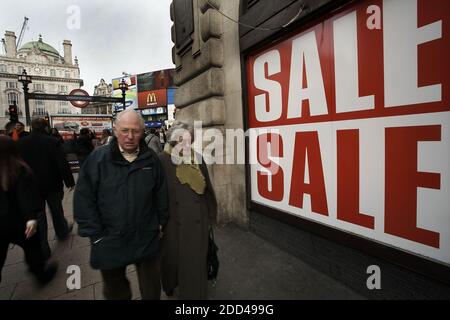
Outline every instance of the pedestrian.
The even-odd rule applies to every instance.
[[[29,132],[25,131],[25,127],[23,123],[19,122],[17,122],[16,124],[15,122],[14,128],[10,134],[8,135],[11,137],[16,138],[13,140],[18,140],[29,135]]]
[[[102,132],[102,137],[100,143],[101,145],[105,145],[109,144],[112,140],[112,135],[109,129],[104,129]]]
[[[166,178],[160,162],[155,153],[150,151],[143,138],[145,125],[142,116],[133,110],[126,110],[118,114],[114,127],[115,136],[109,145],[95,150],[87,159],[80,172],[74,197],[74,212],[80,236],[91,238],[91,267],[100,270],[104,284],[103,292],[107,300],[126,300],[132,298],[129,281],[126,276],[126,267],[132,264],[136,265],[139,285],[142,299],[160,299],[161,292],[160,275],[160,241],[161,231],[168,219],[168,200]]]
[[[64,197],[64,184],[71,192],[75,185],[74,179],[68,163],[64,155],[60,142],[48,135],[46,131],[47,121],[42,118],[34,118],[31,123],[32,131],[30,135],[18,141],[18,147],[22,157],[36,175],[40,193],[42,200],[42,214],[38,218],[42,244],[44,251],[49,258],[50,250],[48,243],[47,232],[48,234],[47,220],[45,212],[45,202],[49,207],[56,235],[59,240],[65,240],[69,235],[73,227],[73,223],[68,223],[64,215],[64,210],[62,205],[62,201]]]
[[[155,134],[157,133],[155,128],[151,128],[149,133],[145,139],[145,141],[148,147],[158,154],[162,151],[162,149],[159,137]]]
[[[94,149],[94,147],[92,139],[92,135],[89,129],[88,128],[84,128],[80,130],[80,134],[79,135],[75,140],[73,144],[74,152],[77,156],[79,162],[80,168],[81,168],[84,162],[89,155]]]
[[[180,299],[193,299],[198,300],[207,298],[207,256],[209,233],[210,227],[215,223],[217,215],[217,204],[214,191],[211,184],[207,168],[201,156],[192,150],[191,145],[194,136],[192,126],[176,121],[168,131],[168,142],[164,151],[159,156],[166,173],[169,193],[169,219],[162,241],[162,252],[161,269],[163,289],[169,297],[177,286]]]
[[[42,206],[36,182],[29,167],[20,156],[15,142],[9,136],[3,135],[0,138],[0,283],[2,279],[1,272],[5,262],[10,243],[20,246],[24,250],[26,263],[30,272],[35,276],[39,283],[43,285],[51,281],[57,270],[57,265],[54,263],[46,264],[46,258],[42,250],[37,229],[37,214],[42,210]]]
[[[64,144],[64,140],[62,136],[60,134],[57,128],[51,128],[50,132],[50,136],[58,140],[62,146]]]
[[[165,132],[164,127],[161,127],[159,131],[159,135],[161,147],[162,151],[163,150],[167,141],[167,138]]]

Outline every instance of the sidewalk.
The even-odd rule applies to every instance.
[[[209,298],[216,300],[253,299],[281,300],[303,299],[363,299],[363,297],[329,277],[313,269],[295,257],[288,254],[253,234],[234,225],[227,225],[217,229],[215,235],[219,250],[220,267],[216,288],[210,288]],[[89,263],[90,245],[88,239],[76,236],[76,225],[71,235],[64,243],[54,240],[54,230],[49,217],[49,239],[53,254],[51,258],[59,262],[60,267],[55,278],[47,287],[41,288],[37,287],[31,275],[27,273],[21,248],[17,247],[10,249],[6,263],[2,273],[2,281],[0,285],[0,300],[42,300],[46,299],[67,300],[103,300],[101,275],[99,271],[90,268]],[[67,290],[66,282],[69,275],[66,271],[69,265],[78,265],[81,270],[81,290]],[[141,299],[137,283],[137,276],[134,267],[130,266],[127,271],[131,284],[134,299]],[[73,193],[67,193],[64,202],[65,213],[69,221],[73,221],[72,206]],[[168,299],[163,292],[162,300]]]

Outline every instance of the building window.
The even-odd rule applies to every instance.
[[[60,114],[71,114],[71,112],[69,106],[69,102],[67,101],[60,101],[60,104],[58,112]]]
[[[35,100],[35,106],[38,107],[43,107],[45,104],[43,100]]]
[[[18,105],[19,98],[17,93],[8,93],[8,105]]]
[[[56,77],[56,70],[52,69],[50,71],[50,76],[52,77]]]
[[[44,91],[44,84],[35,83],[33,86],[35,92],[36,91]]]
[[[70,110],[67,108],[61,108],[58,110],[58,114],[72,114]]]
[[[18,69],[18,73],[19,75],[22,74],[24,69],[23,66],[19,66]]]
[[[58,85],[58,91],[61,92],[68,92],[68,86],[62,85]]]
[[[66,71],[65,74],[65,78],[70,78],[70,72]]]
[[[1,66],[0,64],[0,72],[7,72],[7,69],[6,65],[2,64]]]
[[[46,111],[45,108],[41,107],[38,107],[36,106],[33,111],[33,116],[44,116],[46,115]]]
[[[6,88],[9,89],[17,89],[18,87],[18,83],[16,82],[6,82]]]

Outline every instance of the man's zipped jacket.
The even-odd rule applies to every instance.
[[[168,219],[168,198],[167,185],[164,171],[156,154],[148,148],[142,139],[137,159],[130,164],[122,155],[115,137],[110,144],[99,148],[87,158],[80,172],[74,196],[74,217],[78,224],[78,235],[91,238],[91,265],[94,269],[109,270],[122,267],[156,256],[160,249],[160,226],[165,226]]]

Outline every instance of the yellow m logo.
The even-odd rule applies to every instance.
[[[147,97],[147,105],[156,104],[157,102],[156,94],[153,92],[154,93],[149,93]]]

